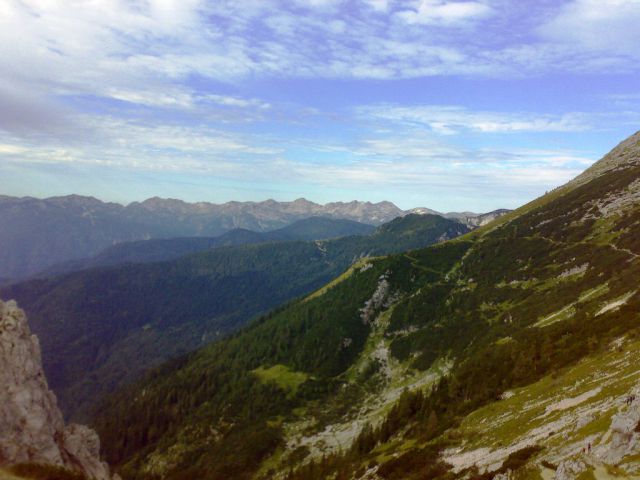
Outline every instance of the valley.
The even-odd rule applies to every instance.
[[[465,233],[470,230],[459,222],[432,215],[408,215],[383,225],[368,235],[348,236],[331,240],[303,241],[264,241],[255,244],[209,248],[208,241],[204,251],[161,261],[149,261],[148,255],[160,243],[158,252],[174,251],[173,245],[202,246],[199,239],[180,239],[176,241],[151,241],[151,246],[122,244],[114,258],[124,260],[123,264],[100,266],[27,281],[0,288],[0,298],[15,298],[28,314],[33,330],[41,339],[47,376],[67,417],[87,421],[106,394],[138,378],[147,370],[171,358],[178,357],[239,330],[254,317],[319,288],[363,256],[384,254],[427,245]],[[334,236],[336,226],[343,228],[345,223],[307,222],[273,234],[259,234],[258,238],[270,239],[295,230],[298,235],[309,235],[309,225],[317,230],[311,236]]]

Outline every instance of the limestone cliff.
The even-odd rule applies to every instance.
[[[42,368],[39,338],[31,334],[24,312],[18,308],[14,301],[0,302],[0,464],[34,463],[58,465],[79,471],[89,478],[100,480],[111,480],[108,465],[99,460],[100,443],[97,434],[87,427],[73,424],[66,426],[57,405],[54,393],[50,391]]]

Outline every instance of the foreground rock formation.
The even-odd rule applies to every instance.
[[[88,477],[97,480],[110,480],[109,467],[99,458],[100,442],[96,433],[87,427],[73,424],[66,426],[57,405],[54,393],[49,390],[42,367],[39,341],[35,335],[31,335],[25,314],[19,309],[14,301],[0,302],[0,464],[35,463],[61,466],[81,472]]]

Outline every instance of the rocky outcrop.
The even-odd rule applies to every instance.
[[[508,209],[500,209],[485,213],[480,214],[471,212],[453,212],[443,213],[430,209],[421,207],[405,211],[404,214],[437,215],[450,219],[455,220],[473,229],[483,226],[500,217],[512,211]]]
[[[512,480],[513,476],[511,470],[507,470],[506,472],[496,474],[493,478],[493,480]]]
[[[73,424],[66,426],[57,404],[55,395],[50,391],[42,368],[40,347],[38,338],[30,333],[25,313],[19,309],[14,301],[4,302],[0,301],[0,464],[32,463],[58,465],[80,471],[89,478],[100,480],[111,480],[108,467],[99,457],[100,443],[97,434],[87,427]]]
[[[508,209],[499,209],[486,213],[467,217],[461,222],[472,228],[484,226],[496,219],[512,211]]]
[[[625,406],[618,413],[613,416],[610,428],[608,434],[609,442],[604,444],[598,451],[598,455],[603,462],[610,464],[615,464],[621,461],[625,457],[640,453],[640,433],[637,428],[640,424],[640,388],[636,388],[631,392],[625,400]]]
[[[586,471],[588,467],[582,460],[576,459],[571,459],[563,462],[559,465],[554,476],[554,480],[575,480],[582,472]]]
[[[373,321],[378,310],[385,305],[385,303],[389,296],[390,285],[388,281],[388,271],[386,273],[380,276],[377,287],[371,298],[365,302],[364,307],[360,309],[360,316],[364,324],[369,324]]]

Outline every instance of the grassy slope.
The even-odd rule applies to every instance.
[[[574,366],[565,368],[534,383],[511,391],[504,400],[490,404],[477,410],[466,417],[455,431],[448,432],[453,436],[459,436],[465,439],[463,449],[446,451],[445,458],[459,469],[469,465],[471,461],[482,468],[496,469],[509,454],[527,445],[535,444],[545,447],[536,460],[544,459],[554,465],[573,456],[584,459],[595,467],[601,465],[596,456],[583,455],[582,449],[591,442],[594,450],[607,443],[606,433],[609,429],[613,414],[625,409],[624,398],[640,383],[640,372],[637,367],[640,360],[640,341],[636,338],[623,338],[608,350],[602,350],[586,357]],[[631,457],[624,460],[619,466],[636,472],[640,471],[640,458]],[[545,468],[537,461],[531,461],[531,468],[543,473]]]
[[[224,344],[217,344],[137,387],[151,393],[148,399],[137,397],[135,405],[122,412],[123,401],[116,398],[106,411],[123,426],[135,423],[137,431],[124,434],[119,425],[102,426],[112,452],[115,462],[128,461],[127,473],[156,471],[177,479],[190,462],[204,478],[274,476],[343,447],[362,430],[366,432],[357,441],[356,449],[301,470],[293,478],[350,478],[371,466],[379,477],[408,479],[453,475],[445,465],[437,462],[440,448],[463,448],[477,436],[463,419],[479,408],[489,408],[502,393],[564,374],[567,370],[590,356],[604,363],[611,341],[638,328],[640,301],[635,285],[640,273],[640,210],[635,199],[635,182],[640,176],[640,141],[637,137],[613,153],[614,160],[623,159],[622,167],[606,171],[601,164],[594,169],[600,175],[589,175],[530,204],[488,226],[447,244],[371,261],[371,268],[361,268],[311,299],[290,306]],[[255,389],[264,387],[249,371],[278,364],[311,375],[313,380],[301,385],[295,397]],[[158,418],[136,420],[145,409],[168,410],[166,399],[178,377],[188,390],[202,380],[217,385],[200,399],[178,394],[174,428],[158,428]],[[272,429],[268,442],[248,442],[236,463],[228,466],[225,452],[234,444],[234,430],[254,434],[266,426]],[[386,301],[371,311],[364,324],[359,311],[380,288],[382,275],[389,284]],[[260,415],[225,415],[222,408],[211,408],[216,401],[232,403],[239,398],[244,411],[261,408]],[[435,382],[437,387],[427,396],[401,395],[397,407],[391,408],[396,398],[389,394],[401,384],[418,391]],[[226,434],[199,436],[193,433],[197,426],[217,429],[232,423]],[[226,366],[235,378],[225,380],[214,370]],[[610,204],[621,205],[607,218],[602,215]],[[515,438],[501,438],[497,432],[497,442],[519,444]],[[630,386],[623,382],[609,389],[612,393]],[[247,378],[244,394],[236,377]],[[391,398],[390,403],[374,403],[374,398]],[[194,448],[198,441],[208,445],[208,450]],[[346,425],[356,425],[356,431],[345,432]],[[487,439],[485,449],[496,447]],[[151,427],[157,437],[148,438]],[[496,464],[506,459],[498,454]]]

